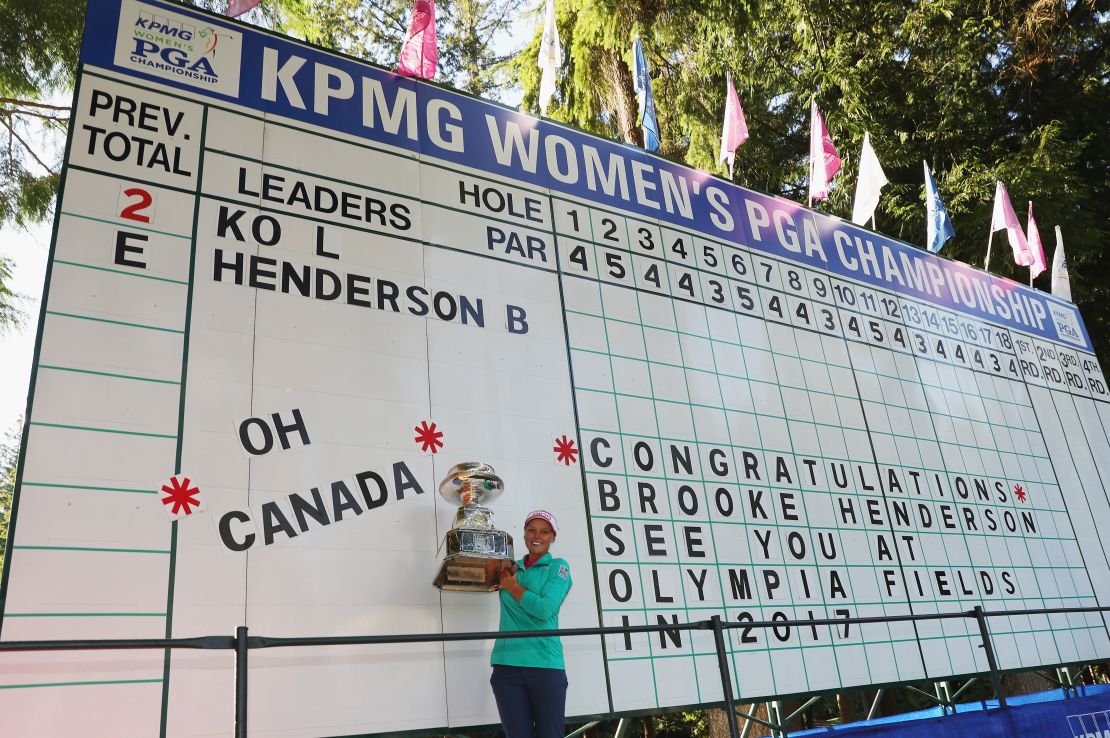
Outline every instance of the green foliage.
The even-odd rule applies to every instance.
[[[49,153],[51,135],[56,140],[64,133],[67,120],[66,111],[46,102],[52,94],[63,93],[72,88],[86,3],[81,0],[0,0],[0,226],[10,223],[25,225],[43,220],[49,214],[58,184],[58,164]]]
[[[11,279],[11,264],[10,260],[0,257],[0,336],[10,329],[21,325],[25,316],[22,310],[18,308],[16,304],[18,296],[12,292],[8,285]]]
[[[21,433],[18,428],[10,430],[0,447],[0,569],[2,569],[7,543],[9,522],[12,509],[19,448]]]
[[[272,23],[279,31],[388,67],[394,67],[409,23],[413,0],[283,0],[279,3],[265,3],[262,12],[269,14]],[[495,37],[509,31],[520,0],[440,0],[436,3],[437,33],[439,44],[439,72],[436,79],[475,95],[497,98],[509,80],[502,71],[504,61],[515,54],[515,49],[504,58],[495,52]]]
[[[945,247],[944,255],[981,267],[985,255],[995,179],[1004,180],[1019,213],[1031,199],[1050,260],[1055,224],[1062,225],[1074,292],[1105,365],[1110,358],[1110,262],[1101,256],[1110,236],[1110,126],[1110,54],[1110,25],[1095,0],[1007,0],[971,4],[955,0],[884,0],[839,3],[789,0],[774,4],[709,0],[559,0],[559,24],[566,57],[551,116],[602,135],[640,143],[628,66],[632,38],[642,36],[652,75],[664,156],[723,175],[718,156],[726,72],[732,72],[752,135],[738,152],[734,180],[745,186],[805,202],[807,182],[809,101],[815,93],[845,165],[823,210],[849,218],[859,149],[867,130],[890,181],[877,212],[877,230],[912,243],[924,242],[925,218],[922,160],[929,161],[958,233]],[[528,109],[535,111],[540,76],[535,66],[539,28],[530,45],[513,61]],[[1028,270],[1013,266],[1004,234],[996,234],[992,271],[1027,283]],[[621,120],[631,100],[633,124]],[[1039,288],[1049,289],[1048,273],[1036,280]]]
[[[53,0],[49,3],[38,0],[0,0],[0,69],[0,91],[5,96],[35,96],[43,90],[63,89],[71,85],[77,65],[77,52],[84,20],[85,2],[78,0]]]

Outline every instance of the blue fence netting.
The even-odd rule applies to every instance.
[[[1007,697],[1007,709],[998,709],[997,699],[956,705],[956,714],[943,714],[943,708],[938,707],[841,726],[790,732],[791,738],[1022,738],[1110,738],[1110,685],[1077,686],[1079,697],[1066,698],[1062,689],[1021,696]]]

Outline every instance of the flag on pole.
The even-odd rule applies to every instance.
[[[1033,215],[1032,202],[1029,200],[1028,207],[1027,234],[1026,235],[1028,246],[1032,260],[1030,267],[1030,281],[1034,279],[1040,274],[1046,270],[1046,263],[1043,246],[1037,225]]]
[[[841,166],[841,161],[832,141],[814,98],[811,104],[810,170],[810,179],[809,194],[810,200],[823,200],[828,198],[829,184]]]
[[[435,21],[435,9],[434,0],[415,0],[407,35],[401,50],[397,73],[402,75],[430,79],[434,77],[437,65],[438,55]]]
[[[727,76],[726,105],[724,115],[720,157],[719,161],[728,163],[730,178],[732,175],[736,149],[750,137],[744,114],[730,73]]]
[[[538,59],[538,66],[542,72],[539,93],[540,114],[546,116],[548,107],[556,89],[556,78],[557,70],[561,61],[562,51],[556,19],[554,0],[546,0],[545,18]]]
[[[1058,224],[1055,228],[1056,244],[1052,266],[1051,279],[1051,291],[1053,295],[1072,301],[1069,276],[1061,230]]]
[[[229,0],[228,6],[226,12],[227,17],[236,18],[252,9],[260,4],[261,0]]]
[[[641,39],[637,38],[634,43],[634,89],[638,97],[641,114],[641,124],[643,129],[644,143],[644,148],[650,151],[659,151],[660,142],[657,118],[650,83],[649,71],[643,52]]]
[[[1001,181],[997,181],[991,228],[992,233],[1003,229],[1007,230],[1008,238],[1013,251],[1015,263],[1021,266],[1028,266],[1034,262],[1025,235],[1014,211],[1007,190]]]
[[[923,161],[925,180],[925,188],[927,212],[927,249],[936,254],[947,240],[955,236],[953,224],[942,200],[937,186],[927,162]]]
[[[869,133],[865,132],[860,159],[860,166],[855,195],[852,221],[859,225],[864,225],[873,215],[880,198],[881,189],[889,182],[870,143]]]

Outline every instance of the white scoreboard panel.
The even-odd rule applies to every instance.
[[[455,513],[434,491],[450,465],[475,458],[495,465],[508,489],[494,505],[500,526],[518,534],[524,512],[543,506],[561,520],[556,552],[569,560],[576,583],[561,614],[562,627],[683,623],[719,614],[732,622],[1110,605],[1110,551],[1098,531],[1110,523],[1110,393],[1074,306],[792,204],[749,191],[644,153],[180,6],[134,0],[93,0],[90,12],[48,280],[3,594],[2,640],[229,635],[241,624],[264,636],[430,633],[495,629],[495,597],[434,590],[440,542]],[[250,654],[250,725],[253,736],[342,736],[488,725],[498,720],[487,682],[490,643],[257,650]],[[234,656],[228,651],[7,653],[0,658],[0,724],[3,735],[222,736],[231,730]],[[986,669],[974,622],[956,621],[729,630],[729,662],[742,700],[960,675]],[[566,638],[570,716],[706,705],[722,698],[711,633]],[[1003,669],[1107,658],[1110,636],[1099,614],[996,617],[990,623]]]

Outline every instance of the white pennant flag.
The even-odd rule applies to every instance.
[[[544,25],[537,63],[542,72],[539,93],[539,102],[542,115],[546,116],[548,107],[556,89],[556,77],[557,69],[561,61],[562,52],[556,20],[554,0],[547,0],[546,4]]]
[[[865,133],[860,159],[860,166],[855,195],[852,221],[858,225],[864,225],[872,216],[880,198],[881,190],[888,182],[880,163],[870,143],[869,134]]]
[[[1032,201],[1028,202],[1028,213],[1026,239],[1032,260],[1030,266],[1030,280],[1034,279],[1040,274],[1045,271],[1046,266],[1043,246],[1037,225],[1033,214]]]
[[[1053,295],[1072,301],[1069,276],[1061,230],[1058,224],[1055,228],[1056,238],[1056,247],[1053,258],[1051,277],[1051,291]]]

